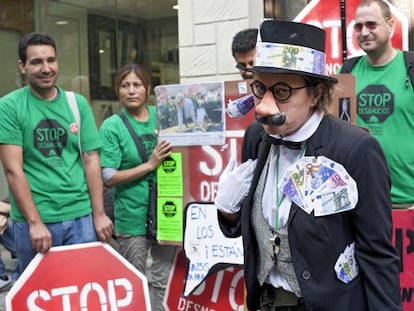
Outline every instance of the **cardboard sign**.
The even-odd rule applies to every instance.
[[[190,203],[186,209],[186,216],[184,242],[184,250],[189,263],[184,291],[184,296],[190,295],[213,271],[219,265],[243,265],[243,251],[242,238],[226,238],[223,234],[219,226],[217,216],[217,209],[214,204],[196,203]]]
[[[355,82],[355,77],[351,74],[338,74],[332,76],[338,79],[338,83],[335,87],[331,104],[330,111],[333,115],[347,122],[355,124],[356,120],[356,105]]]

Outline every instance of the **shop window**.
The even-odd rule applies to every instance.
[[[113,87],[113,81],[117,70],[116,57],[116,51],[115,20],[110,18],[94,15],[88,15],[88,35],[89,55],[90,89],[92,99],[105,100],[116,100],[116,96]]]
[[[93,99],[104,100],[116,100],[116,96],[113,87],[113,83],[117,70],[125,64],[133,62],[142,62],[142,56],[138,49],[138,24],[119,20],[117,20],[107,17],[90,14],[88,17],[88,33],[89,55],[89,66],[90,74],[91,96]]]
[[[311,0],[298,0],[294,1],[282,0],[263,0],[264,6],[264,16],[270,18],[281,20],[292,20]]]
[[[2,78],[0,86],[0,97],[10,92],[23,85],[23,78],[21,75],[17,65],[17,58],[18,60],[17,49],[18,43],[22,34],[18,31],[8,30],[4,29],[0,29],[0,41],[2,45],[0,51],[0,55],[2,71]]]

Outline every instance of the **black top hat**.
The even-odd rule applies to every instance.
[[[308,24],[286,21],[278,21],[270,19],[266,19],[260,24],[256,46],[256,56],[255,65],[250,68],[239,66],[240,69],[251,72],[276,73],[286,73],[306,75],[337,83],[337,79],[325,75],[325,64],[326,60],[325,49],[325,30]]]

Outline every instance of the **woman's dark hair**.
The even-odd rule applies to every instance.
[[[142,82],[145,88],[146,92],[148,95],[151,88],[151,82],[150,77],[147,71],[142,65],[134,63],[130,63],[130,64],[125,65],[119,69],[115,77],[114,82],[114,89],[117,96],[119,96],[119,89],[122,82],[125,77],[129,74],[133,72],[137,75],[137,76]]]

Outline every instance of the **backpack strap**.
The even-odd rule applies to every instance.
[[[131,124],[124,113],[121,110],[118,114],[123,121],[127,128],[135,144],[139,154],[144,163],[148,161],[148,157],[145,150],[142,142],[140,138],[133,129]]]
[[[122,119],[130,134],[136,146],[138,152],[143,162],[147,162],[148,161],[148,157],[147,155],[140,136],[137,135],[127,117],[121,110],[118,114],[121,119]],[[154,173],[149,173],[147,178],[149,182],[149,185],[151,188],[154,182],[153,177],[154,179]]]
[[[408,51],[403,51],[405,64],[406,66],[407,71],[406,74],[406,86],[408,89],[408,84],[409,78],[414,89],[414,52]]]
[[[355,57],[349,58],[344,61],[342,66],[341,69],[340,73],[351,73],[352,69],[355,65],[361,58],[363,56],[359,56]]]
[[[80,134],[81,126],[81,122],[79,110],[75,95],[75,93],[70,91],[65,91],[68,102],[70,108],[73,114],[75,120],[75,124],[77,127],[78,145],[80,154],[83,159],[81,148],[81,141]]]

